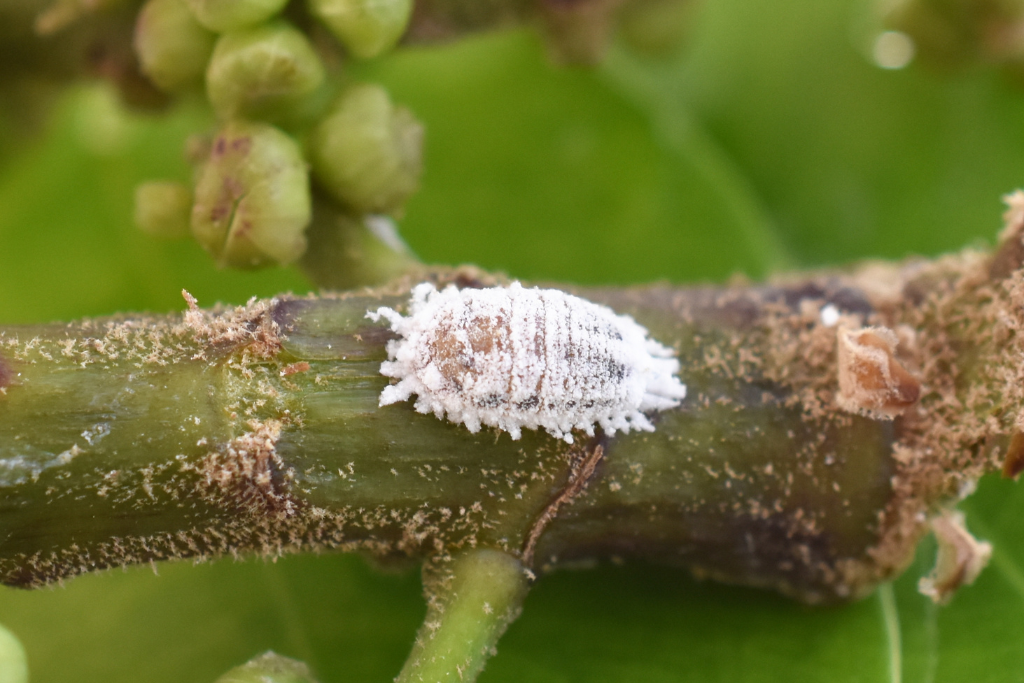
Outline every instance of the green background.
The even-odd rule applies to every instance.
[[[1024,184],[1024,90],[985,68],[938,74],[914,67],[898,71],[879,70],[866,56],[872,30],[868,5],[814,0],[717,0],[705,2],[686,51],[668,62],[646,62],[617,47],[599,70],[554,67],[532,33],[487,35],[443,48],[409,50],[351,70],[350,76],[383,82],[428,125],[424,189],[409,203],[401,232],[427,262],[474,263],[525,278],[597,283],[722,281],[737,272],[759,278],[777,269],[847,263],[862,258],[934,254],[991,241],[1000,228],[1000,196]],[[1024,494],[1017,485],[992,478],[964,506],[971,529],[996,545],[991,567],[947,608],[935,608],[914,589],[935,551],[929,542],[905,577],[860,603],[838,608],[812,609],[765,592],[695,582],[682,572],[637,564],[558,573],[540,580],[480,681],[593,682],[774,681],[1024,682],[1024,652],[1017,631],[1024,614]],[[417,575],[377,573],[358,558],[329,555],[165,565],[92,575],[34,593],[0,589],[0,619],[26,644],[33,683],[204,683],[267,648],[308,661],[325,683],[387,681],[397,673],[424,612]],[[68,95],[33,141],[7,145],[0,167],[0,323],[60,320],[127,310],[181,311],[183,287],[207,304],[310,288],[295,271],[217,272],[196,244],[151,241],[131,227],[131,188],[143,178],[189,176],[181,150],[186,135],[208,124],[199,107],[186,104],[162,120],[121,113],[103,89],[79,89]]]

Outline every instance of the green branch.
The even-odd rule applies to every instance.
[[[1023,368],[1014,365],[1024,292],[1019,225],[1014,224],[994,258],[971,256],[844,275],[822,275],[756,288],[682,289],[664,286],[575,292],[633,317],[678,354],[688,397],[679,408],[652,415],[657,429],[570,443],[527,429],[519,442],[491,429],[478,432],[414,411],[409,403],[379,407],[379,395],[389,382],[379,371],[392,331],[365,316],[383,305],[404,311],[412,281],[357,293],[253,302],[239,309],[203,312],[191,298],[184,318],[127,318],[2,330],[0,347],[0,580],[29,588],[101,568],[148,561],[254,552],[266,555],[330,548],[360,552],[386,562],[429,559],[428,567],[451,567],[450,581],[427,581],[428,595],[440,635],[421,634],[416,656],[477,670],[476,647],[488,651],[517,608],[525,583],[474,577],[524,568],[539,575],[562,562],[612,556],[639,557],[685,565],[694,572],[734,583],[770,587],[811,603],[861,597],[906,567],[929,520],[986,470],[1020,468],[1015,425],[1024,400]],[[496,281],[482,272],[438,270],[421,275],[439,285],[486,286]],[[503,607],[475,627],[469,650],[452,649],[481,603]],[[971,548],[970,537],[954,529],[950,540]],[[936,583],[956,589],[956,577],[938,576]]]

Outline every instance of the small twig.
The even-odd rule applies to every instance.
[[[567,484],[543,511],[537,519],[530,530],[522,550],[522,559],[524,566],[528,567],[532,566],[536,545],[541,535],[550,523],[556,516],[560,507],[565,504],[569,504],[585,490],[599,463],[603,456],[604,450],[601,445],[596,445],[586,456],[578,466],[572,468]]]

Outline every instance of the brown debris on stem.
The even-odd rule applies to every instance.
[[[220,499],[225,494],[238,505],[254,516],[270,514],[285,517],[296,514],[297,503],[286,491],[288,482],[293,476],[276,451],[276,443],[280,437],[283,424],[280,420],[259,421],[253,420],[249,422],[250,431],[232,440],[221,448],[212,451],[200,462],[199,471],[207,487],[218,491]]]
[[[1002,477],[1009,479],[1016,479],[1024,469],[1024,433],[1016,432],[1012,436],[1008,445],[1002,470]]]
[[[903,413],[918,400],[921,390],[920,384],[900,363],[894,355],[899,340],[892,330],[882,327],[870,327],[853,330],[840,326],[837,331],[838,343],[838,379],[839,391],[835,400],[842,409],[878,419],[892,419]]]
[[[946,604],[960,587],[972,584],[991,558],[992,548],[990,543],[976,540],[967,530],[963,513],[956,511],[945,511],[931,520],[930,525],[938,543],[938,554],[935,568],[930,575],[921,579],[919,583],[919,591],[937,603]]]
[[[0,395],[5,394],[8,387],[9,387],[14,383],[15,373],[14,369],[10,362],[0,355]]]
[[[992,280],[999,280],[1004,279],[1024,264],[1024,191],[1019,190],[1004,197],[1004,201],[1007,205],[1007,209],[1003,216],[1005,227],[1000,237],[1000,246],[993,256],[989,269],[989,275]]]
[[[286,366],[279,371],[279,375],[282,377],[286,377],[297,374],[309,371],[311,367],[309,363],[304,361],[293,363]]]
[[[244,348],[258,358],[269,359],[277,355],[281,348],[278,325],[270,313],[275,303],[275,299],[260,301],[253,297],[245,306],[237,307],[229,311],[219,310],[208,312],[199,308],[196,299],[188,292],[182,289],[182,295],[189,307],[184,316],[184,323],[194,333],[196,340],[202,344],[204,349],[218,354],[227,354]]]
[[[1007,226],[995,251],[989,254],[969,250],[929,262],[919,260],[887,266],[888,276],[879,278],[879,265],[853,275],[853,283],[863,282],[879,315],[872,323],[911,332],[901,336],[902,362],[923,386],[916,406],[893,419],[897,437],[893,447],[895,473],[891,500],[879,518],[879,540],[869,553],[879,580],[894,576],[909,564],[916,541],[931,529],[943,544],[942,534],[957,539],[952,522],[928,523],[969,491],[983,474],[1001,470],[1012,477],[1021,468],[1021,429],[1024,424],[1024,294],[1024,275],[1018,256],[1024,213],[1024,193],[1008,196]],[[946,581],[950,571],[940,570],[932,584],[944,599],[967,580]]]

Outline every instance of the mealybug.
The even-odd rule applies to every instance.
[[[474,433],[484,424],[507,432],[517,441],[523,428],[544,430],[571,443],[573,428],[593,436],[595,424],[608,433],[655,429],[643,412],[677,407],[686,394],[686,388],[675,375],[680,366],[672,350],[647,337],[647,330],[630,318],[605,307],[557,290],[523,287],[516,281],[508,287],[458,290],[453,284],[440,292],[429,282],[414,287],[407,317],[385,307],[366,313],[373,321],[385,317],[401,338],[387,343],[389,359],[381,365],[381,374],[401,381],[385,388],[380,397],[381,407],[417,396],[415,410],[463,424]]]

